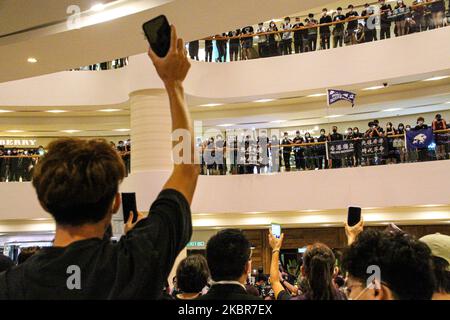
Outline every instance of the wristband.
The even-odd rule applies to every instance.
[[[274,249],[272,252],[273,255],[275,252],[280,252],[280,249]]]

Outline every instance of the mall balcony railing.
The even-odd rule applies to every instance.
[[[259,145],[253,141],[227,143],[232,147],[216,148],[206,146],[198,149],[201,160],[201,175],[260,174],[293,171],[301,171],[342,168],[400,163],[408,163],[450,159],[450,129],[433,131],[433,142],[421,148],[409,148],[406,134],[393,135],[376,137],[365,137],[354,139],[306,143],[300,143],[282,144],[281,142],[273,141],[263,145]],[[419,131],[415,139],[419,141],[422,137]]]
[[[128,65],[129,61],[128,62],[128,57],[124,58],[121,58],[115,59],[111,61],[103,62],[87,66],[86,66],[68,70],[70,71],[99,71],[104,70],[119,69],[124,67]]]
[[[340,44],[350,45],[373,41],[382,40],[381,33],[379,39],[377,33],[377,26],[380,26],[380,18],[382,14],[389,21],[390,33],[397,36],[434,29],[443,26],[450,26],[450,9],[445,10],[445,3],[441,26],[436,26],[431,16],[430,6],[439,3],[443,0],[437,0],[408,6],[403,9],[397,9],[375,12],[368,15],[353,17],[329,23],[317,24],[282,30],[271,30],[264,32],[254,32],[250,34],[241,34],[234,36],[227,36],[226,33],[201,39],[205,54],[203,61],[210,62],[221,62],[261,58],[299,53],[335,48]],[[199,60],[200,40],[188,43],[189,55],[192,59]],[[345,25],[350,21],[364,21],[362,28],[358,27],[351,33]],[[321,27],[335,27],[332,31],[323,33],[319,32]],[[322,35],[327,35],[329,45],[322,46]],[[290,34],[290,40],[283,42],[283,34]],[[250,51],[248,58],[244,52],[244,47],[249,47]],[[396,23],[398,19],[405,21],[405,26]],[[342,26],[343,35],[335,26]],[[342,41],[334,37],[341,36]],[[239,40],[232,44],[231,40]],[[294,20],[290,24],[297,24]],[[402,32],[398,32],[398,28],[402,29]],[[248,38],[250,45],[246,44]],[[315,33],[310,31],[316,29]],[[423,7],[423,13],[420,12]],[[230,31],[229,34],[235,31]]]

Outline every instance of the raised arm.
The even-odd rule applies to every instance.
[[[279,256],[284,236],[284,234],[281,234],[280,240],[273,236],[271,232],[269,232],[269,243],[272,249],[272,256],[270,270],[270,282],[275,295],[275,299],[278,299],[278,294],[285,289],[281,283],[279,268]]]
[[[349,226],[346,221],[345,224],[345,233],[347,237],[347,243],[349,247],[356,239],[358,235],[362,232],[364,227],[364,222],[363,217],[361,214],[361,219],[356,225],[352,226]]]
[[[150,48],[148,53],[160,77],[164,83],[169,98],[172,121],[172,131],[179,129],[185,130],[187,134],[186,136],[189,140],[190,150],[184,150],[181,152],[190,152],[189,163],[185,163],[175,164],[172,173],[170,177],[162,189],[174,189],[183,194],[187,201],[191,204],[199,173],[199,169],[195,162],[195,146],[194,135],[190,115],[185,102],[183,83],[190,68],[190,63],[187,57],[187,53],[182,39],[177,38],[176,29],[172,24],[171,31],[171,45],[168,54],[163,58],[158,57]]]

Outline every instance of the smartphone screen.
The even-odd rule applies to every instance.
[[[271,226],[271,231],[273,235],[277,238],[280,238],[281,234],[281,228],[280,224],[272,223]]]
[[[349,207],[348,210],[348,216],[347,223],[349,226],[353,226],[357,224],[360,221],[361,217],[361,208],[359,207]]]
[[[137,219],[137,211],[136,198],[136,194],[134,193],[123,193],[121,194],[122,202],[122,207],[124,223],[128,221],[131,210],[134,214],[132,222],[135,223]]]
[[[167,19],[164,15],[161,15],[143,24],[143,29],[153,51],[160,57],[165,57],[169,51],[171,39],[171,29]]]

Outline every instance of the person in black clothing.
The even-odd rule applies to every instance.
[[[285,169],[286,171],[290,171],[290,160],[292,149],[292,148],[290,145],[292,144],[292,140],[289,139],[288,134],[286,131],[284,134],[284,137],[281,143],[283,146],[283,158]]]
[[[227,41],[229,41],[223,38],[227,35],[225,34],[221,34],[223,35],[216,35],[216,47],[218,51],[218,58],[217,62],[226,62],[226,51]]]
[[[315,18],[314,20],[314,15],[315,14],[311,13],[308,16],[308,21],[305,26],[310,27],[307,29],[308,35],[308,51],[316,51],[317,45],[317,36],[318,28],[315,26],[319,23],[318,22]]]
[[[191,59],[199,61],[198,52],[199,54],[199,41],[197,40],[195,41],[189,42],[189,54]]]
[[[338,130],[337,126],[333,126],[332,129],[332,134],[329,135],[329,141],[339,141],[343,140],[343,135],[339,133],[338,134]],[[331,162],[331,168],[341,168],[342,166],[342,159],[332,159]]]
[[[213,48],[213,41],[211,40],[205,40],[205,62],[212,62]]]
[[[251,59],[251,50],[253,47],[253,38],[254,37],[251,36],[243,38],[242,49],[242,58],[243,60],[247,60]],[[246,27],[242,29],[242,34],[246,35],[250,35],[254,33],[254,29],[251,25]]]
[[[215,146],[216,170],[217,169],[219,174],[221,175],[225,175],[227,171],[226,154],[226,146],[227,148],[226,142],[221,135],[217,135],[216,137]]]
[[[305,170],[306,167],[304,155],[304,148],[300,146],[294,146],[294,154],[295,158],[296,168],[299,172],[300,169]],[[300,132],[301,131],[296,131],[296,135],[293,140],[294,145],[295,144],[300,144],[304,143],[303,137],[301,137]]]
[[[271,56],[275,56],[279,55],[279,51],[277,42],[276,38],[279,37],[279,34],[273,33],[268,35],[269,47],[269,55]],[[269,25],[268,32],[273,32],[278,31],[278,29],[275,22],[273,21],[271,21]]]
[[[0,254],[0,273],[8,270],[14,266],[14,262],[8,257],[2,254]]]
[[[240,50],[240,39],[238,38],[234,38],[229,40],[230,46],[230,61],[237,61],[239,60]],[[233,32],[234,31],[230,31],[228,34],[229,37],[236,37],[240,36],[241,32],[240,29],[238,29]]]
[[[297,30],[295,31],[294,32],[294,49],[295,53],[303,53],[304,51],[304,41],[303,36],[304,30]],[[292,27],[295,29],[299,28],[304,27],[304,24],[301,22],[300,17],[296,17],[294,26]]]
[[[226,229],[219,232],[208,240],[206,251],[206,256],[211,275],[212,285],[208,293],[198,298],[198,300],[261,300],[260,298],[247,293],[245,285],[247,282],[248,275],[251,271],[251,244],[242,231],[235,229]]]
[[[429,159],[428,150],[428,146],[424,146],[426,147],[419,148],[417,149],[418,155],[418,161],[428,161]],[[417,120],[417,124],[414,129],[415,130],[417,130],[428,129],[428,125],[423,122],[425,121],[423,117],[419,117]]]
[[[343,46],[344,34],[344,23],[338,23],[334,25],[333,34],[333,46],[335,49],[338,45],[341,47]],[[337,10],[337,14],[333,17],[333,22],[336,22],[343,21],[347,18],[342,14],[342,8],[338,6]]]
[[[391,21],[390,17],[392,13],[392,8],[390,4],[386,4],[386,0],[379,0],[380,6],[380,39],[382,40],[386,38],[390,38],[391,34],[390,32],[391,28]]]
[[[351,38],[351,44],[355,44],[356,43],[355,32],[358,26],[358,19],[354,19],[354,18],[359,16],[359,15],[355,10],[354,12],[354,7],[353,5],[349,5],[348,8],[349,10],[346,15],[346,19],[353,19],[347,23],[347,32],[348,34]]]
[[[318,146],[319,165],[318,168],[321,169],[328,169],[328,162],[326,158],[326,145],[324,144],[322,144]],[[318,138],[318,142],[325,142],[328,140],[325,129],[321,129],[320,134],[320,135]]]
[[[331,33],[330,30],[330,26],[321,26],[319,29],[321,41],[321,49],[330,49],[330,37]],[[320,24],[324,24],[331,23],[332,19],[330,15],[328,15],[328,11],[325,7],[322,11],[322,17],[321,17],[319,22]]]
[[[0,299],[21,300],[50,300],[157,299],[161,297],[164,284],[180,251],[186,246],[192,234],[192,222],[190,208],[198,176],[198,170],[193,158],[187,163],[175,164],[171,175],[151,207],[149,216],[138,215],[138,220],[133,224],[131,218],[127,223],[129,230],[116,244],[104,238],[105,231],[110,226],[113,214],[118,211],[121,202],[119,186],[125,175],[125,168],[117,152],[104,140],[86,140],[67,138],[54,141],[49,145],[47,154],[38,164],[34,172],[33,183],[41,206],[52,215],[56,223],[56,228],[53,246],[44,248],[30,258],[25,263],[0,274]],[[186,77],[190,66],[182,40],[178,38],[172,26],[171,47],[166,57],[160,58],[150,49],[149,54],[158,73],[165,86],[169,96],[173,127],[190,131],[190,136],[194,137],[189,114],[184,100],[182,83]],[[193,139],[189,147],[194,148]]]
[[[361,14],[361,16],[365,17],[369,16],[370,17],[364,19],[365,23],[364,28],[365,40],[363,41],[368,42],[377,41],[377,37],[375,21],[374,11],[373,7],[366,3],[364,7],[364,9]]]
[[[363,134],[360,132],[358,127],[354,127],[353,129],[353,133],[351,139],[354,143],[355,157],[355,166],[361,166],[362,155],[361,140],[363,138]]]
[[[191,255],[179,262],[176,273],[177,288],[179,292],[173,295],[176,300],[190,300],[198,298],[201,294],[202,289],[206,287],[210,276],[208,265],[206,259],[201,255]]]

